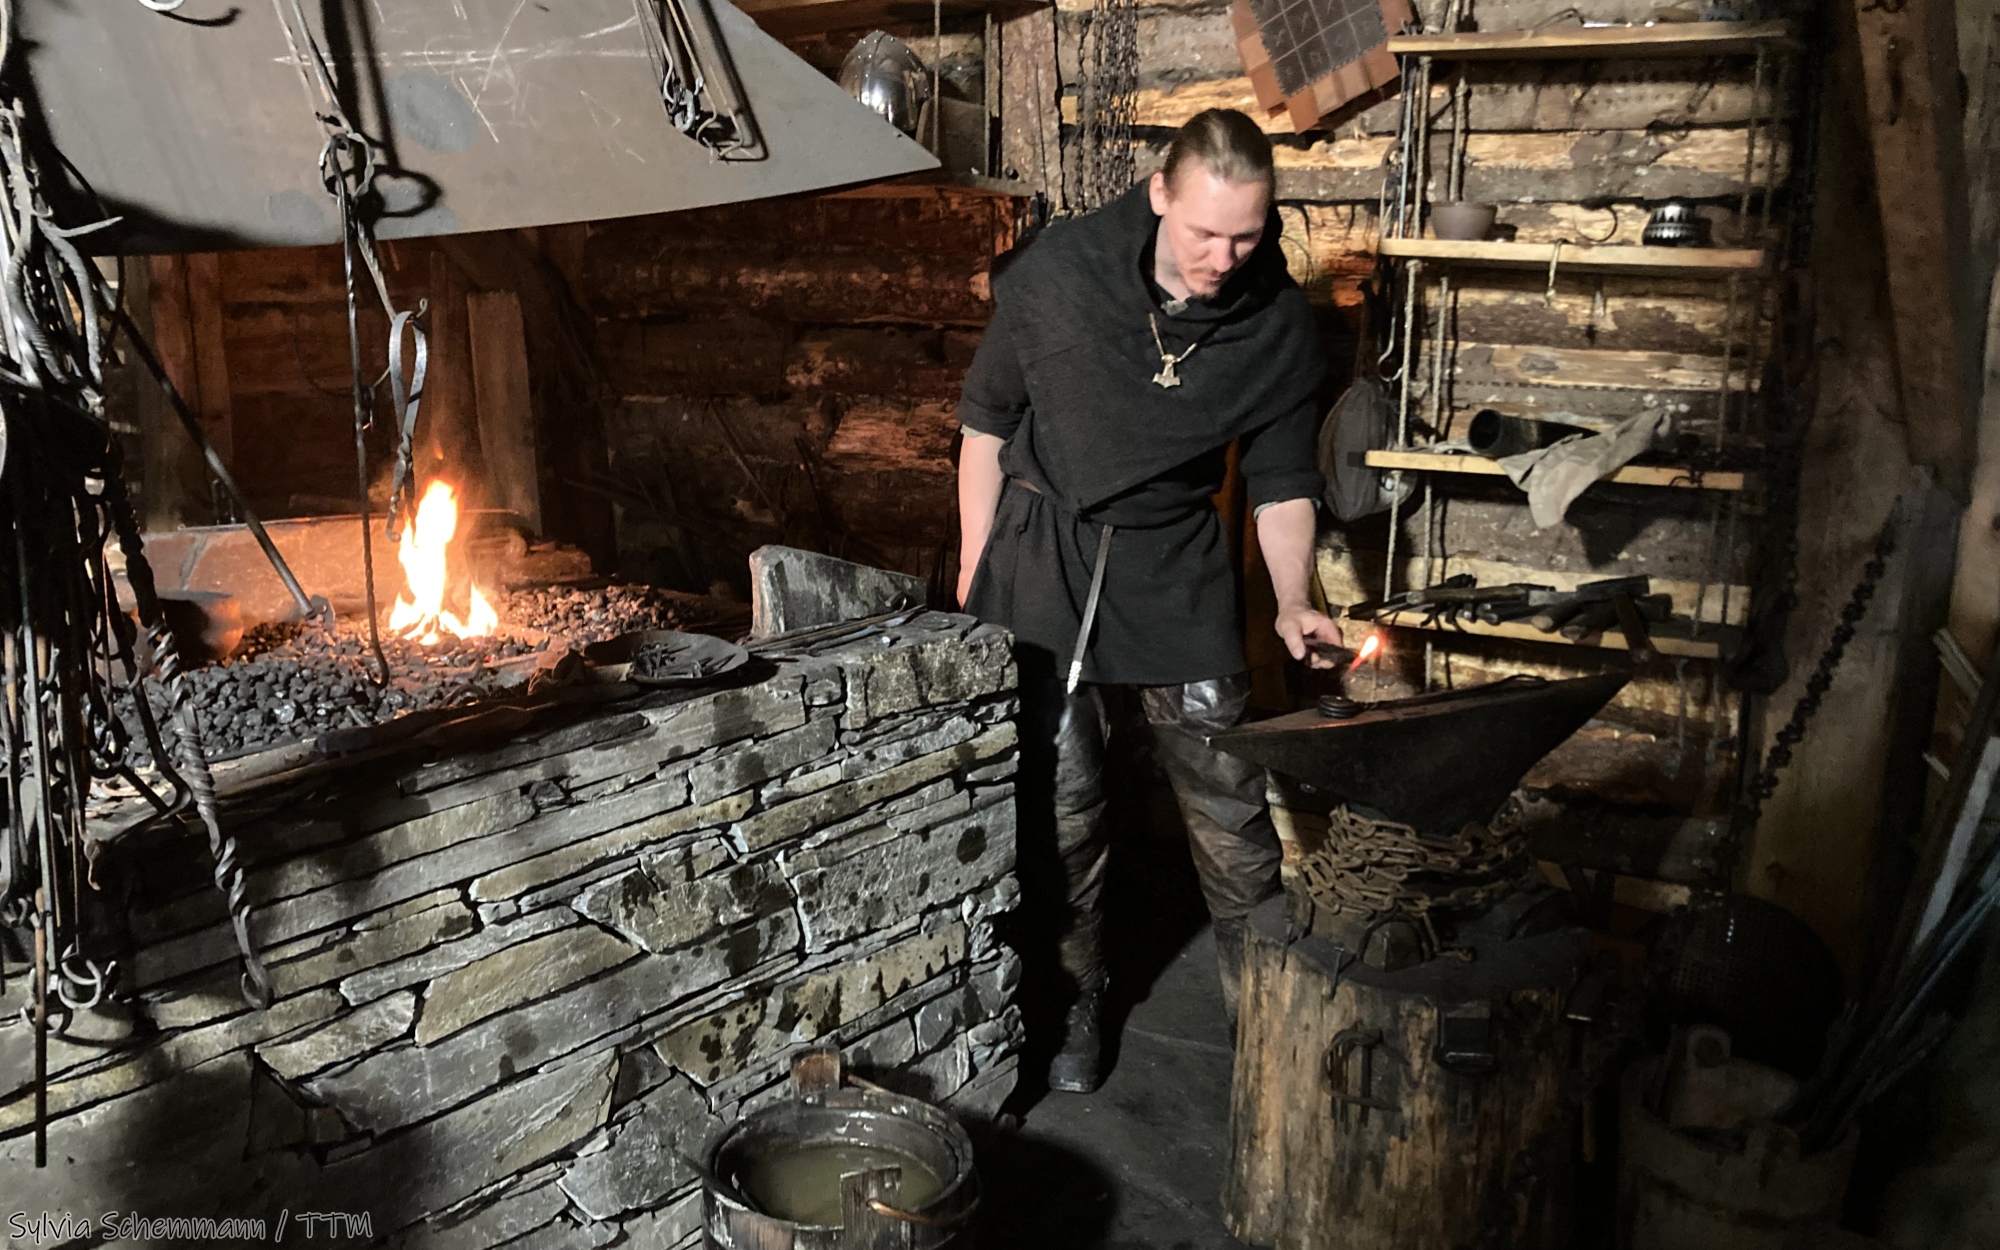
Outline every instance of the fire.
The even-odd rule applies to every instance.
[[[399,595],[390,615],[390,628],[401,636],[430,646],[441,638],[441,629],[462,638],[485,636],[495,631],[499,623],[498,615],[475,586],[469,586],[469,611],[464,620],[443,607],[448,583],[447,548],[457,531],[458,509],[453,488],[442,480],[432,479],[421,501],[414,521],[406,527],[400,541],[399,557],[412,600]]]
[[[1355,659],[1350,665],[1350,672],[1378,654],[1382,648],[1381,636],[1372,632],[1364,642]]]

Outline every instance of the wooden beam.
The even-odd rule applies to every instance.
[[[1746,474],[1739,472],[1697,472],[1685,467],[1650,465],[1627,465],[1605,480],[1616,484],[1703,489],[1734,492],[1745,489]],[[1364,458],[1369,467],[1505,477],[1506,471],[1497,461],[1478,456],[1419,452],[1369,451]]]
[[[220,257],[212,252],[187,256],[187,294],[195,373],[198,379],[196,409],[203,425],[203,431],[227,465],[235,462],[230,377],[224,344]]]
[[[479,291],[508,291],[518,300],[526,344],[538,463],[543,476],[537,488],[543,535],[582,546],[600,570],[612,568],[616,560],[615,525],[609,501],[572,484],[601,478],[609,469],[602,420],[603,381],[597,356],[595,323],[579,302],[570,276],[583,274],[582,256],[587,234],[581,227],[566,226],[443,237],[438,246]]]
[[[1569,244],[1557,244],[1388,238],[1379,241],[1381,255],[1475,268],[1547,270],[1553,265],[1558,276],[1566,272],[1633,274],[1686,278],[1755,276],[1763,271],[1767,259],[1761,249],[1687,248]]]
[[[175,387],[201,421],[203,431],[228,465],[234,462],[229,373],[224,348],[219,258],[213,253],[152,257],[149,266],[151,328],[156,352]],[[213,522],[215,505],[201,451],[163,407],[147,453],[148,481],[153,496],[146,505],[148,527],[164,528]]]
[[[1747,73],[1715,81],[1701,62],[1675,73],[1671,63],[1647,64],[1593,83],[1579,98],[1576,81],[1550,80],[1546,68],[1492,61],[1470,72],[1469,126],[1476,131],[1602,131],[1642,129],[1650,125],[1742,125],[1753,112]],[[1249,76],[1174,78],[1140,88],[1134,96],[1134,126],[1175,129],[1207,108],[1231,108],[1245,113],[1269,134],[1295,134],[1289,112],[1268,113],[1259,106]],[[1343,132],[1364,134],[1395,134],[1401,117],[1401,99],[1393,97],[1340,124]],[[1443,109],[1454,89],[1441,74],[1430,95],[1435,108]]]
[[[1971,248],[1970,276],[1975,285],[1974,298],[1985,306],[1985,340],[1976,412],[1976,463],[1972,472],[1969,503],[1959,529],[1958,565],[1953,582],[1949,632],[1973,665],[1988,671],[2000,650],[2000,285],[1992,281],[2000,254],[2000,148],[2000,27],[1987,12],[1965,11],[1960,24],[1961,60],[1967,71],[1964,121]],[[1933,736],[1947,761],[1971,707],[1973,693],[1942,688]]]
[[[1503,59],[1653,58],[1676,55],[1698,57],[1754,53],[1761,48],[1796,47],[1793,25],[1784,21],[1752,22],[1690,22],[1600,27],[1569,27],[1538,31],[1487,31],[1389,37],[1388,51],[1406,55],[1427,55],[1446,60]]]
[[[538,466],[527,352],[520,301],[511,291],[473,292],[466,297],[480,445],[487,465],[487,497],[492,506],[511,511],[539,535],[542,526]]]
[[[1692,889],[1686,884],[1662,881],[1624,874],[1614,874],[1613,901],[1617,904],[1657,914],[1664,915],[1688,904],[1692,898]],[[1557,889],[1569,889],[1564,866],[1544,860],[1538,862],[1538,871],[1545,883]],[[1593,878],[1603,869],[1592,869]]]
[[[933,11],[931,5],[920,0],[743,0],[739,7],[773,37],[788,39],[827,31],[913,23],[929,24]],[[960,18],[967,14],[988,11],[1000,17],[1011,17],[1043,7],[1039,0],[944,0],[943,11],[948,18]]]
[[[152,533],[209,520],[210,503],[205,496],[205,472],[199,451],[183,429],[150,375],[142,375],[135,389],[135,416],[140,429],[142,468],[140,495],[142,528]],[[173,341],[184,360],[187,356],[186,276],[183,256],[133,258],[124,264],[125,302],[140,333],[146,337],[166,364],[165,342]],[[192,372],[183,364],[165,366],[177,385]]]
[[[448,254],[441,250],[431,253],[429,268],[429,364],[414,456],[414,487],[420,494],[429,477],[444,476],[472,506],[486,506],[489,497],[482,491],[467,494],[468,482],[489,485],[483,459],[478,455],[477,418],[467,300],[470,284]]]
[[[1063,202],[1061,144],[1058,103],[1062,84],[1057,65],[1056,22],[1054,11],[1043,9],[999,23],[1001,79],[999,166],[994,172],[1005,179],[1021,182],[1059,205]]]
[[[1878,205],[1881,217],[1903,420],[1913,460],[1930,468],[1944,487],[1962,500],[1967,494],[1973,455],[1972,366],[1978,360],[1965,174],[1957,34],[1952,0],[1911,0],[1891,6],[1868,0],[1854,0]]]

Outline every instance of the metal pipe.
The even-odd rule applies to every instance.
[[[1475,414],[1468,426],[1467,443],[1477,455],[1500,459],[1551,446],[1570,436],[1590,433],[1582,427],[1529,418],[1511,417],[1489,408]]]

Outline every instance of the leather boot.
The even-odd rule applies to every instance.
[[[1103,1083],[1101,1068],[1102,1041],[1100,1018],[1101,990],[1085,990],[1067,1011],[1063,1045],[1051,1063],[1046,1083],[1053,1090],[1075,1093],[1091,1093]]]

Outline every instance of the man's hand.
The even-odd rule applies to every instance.
[[[1336,667],[1339,662],[1335,657],[1314,652],[1308,657],[1308,644],[1314,641],[1340,646],[1343,640],[1339,625],[1333,620],[1305,604],[1279,610],[1274,628],[1295,660],[1308,660],[1310,667],[1324,669]]]

